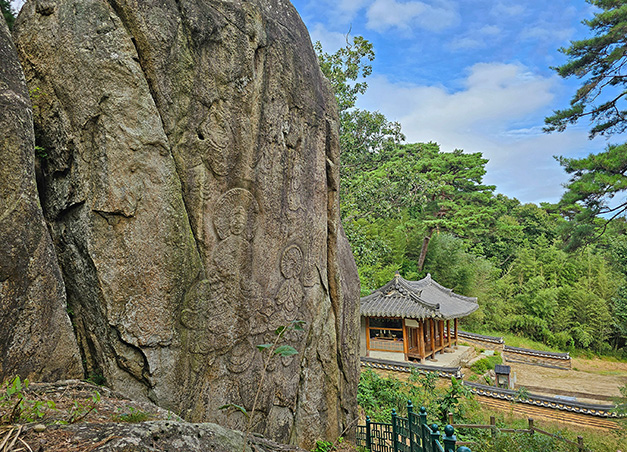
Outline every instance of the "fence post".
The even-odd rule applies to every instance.
[[[393,409],[391,414],[392,420],[392,434],[393,450],[394,452],[398,452],[398,443],[397,422],[397,414],[395,409]]]
[[[584,444],[584,440],[582,436],[578,436],[577,438],[578,446],[579,451],[584,451],[585,449]]]
[[[492,437],[496,436],[496,421],[495,416],[490,416],[490,425],[492,426],[491,431],[491,433]]]
[[[532,434],[536,433],[534,431],[534,420],[532,418],[528,418],[528,429],[530,430],[530,434],[534,435]]]
[[[413,404],[411,400],[407,400],[407,410],[408,428],[408,432],[410,448],[410,452],[415,452],[414,438],[413,433],[413,419],[414,415],[413,408]]]
[[[440,435],[439,428],[437,424],[432,424],[431,427],[430,441],[431,445],[431,450],[434,451],[438,451],[437,445],[436,442],[440,439]]]
[[[425,430],[428,430],[427,415],[426,409],[424,406],[420,408],[420,416],[419,435],[420,433],[422,452],[426,452],[427,448],[426,445],[430,438],[425,436]]]
[[[368,415],[366,418],[366,449],[370,451],[371,449],[371,423],[370,418]]]
[[[455,452],[456,438],[454,434],[454,429],[452,425],[448,424],[444,430],[444,438],[443,436],[444,450],[446,452]]]
[[[460,446],[457,450],[457,452],[471,452],[471,451],[468,447],[464,446]]]
[[[449,412],[448,415],[448,423],[452,425],[454,423],[453,420],[453,413]]]

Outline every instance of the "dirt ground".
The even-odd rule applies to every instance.
[[[572,358],[572,370],[566,370],[543,367],[534,365],[513,363],[505,363],[512,366],[512,372],[516,372],[516,389],[523,386],[531,393],[553,396],[558,395],[576,397],[578,401],[589,403],[611,404],[614,398],[621,396],[619,388],[627,383],[627,363],[614,362],[597,359],[586,359]]]

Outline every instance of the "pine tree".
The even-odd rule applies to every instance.
[[[15,14],[12,8],[9,0],[0,0],[0,9],[8,26],[11,31],[15,20]]]

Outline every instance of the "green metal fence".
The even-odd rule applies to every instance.
[[[366,418],[366,425],[357,426],[356,437],[357,446],[365,447],[369,452],[455,452],[456,440],[453,427],[449,424],[445,427],[443,437],[437,424],[428,425],[426,408],[422,407],[418,413],[413,412],[413,403],[409,401],[407,407],[407,417],[398,416],[393,410],[391,424],[371,422],[369,417]],[[472,452],[467,447],[461,445],[456,452]]]

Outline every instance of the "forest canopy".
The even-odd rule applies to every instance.
[[[374,57],[371,45],[361,36],[333,55],[323,53],[320,43],[316,45],[322,70],[339,94],[342,174],[341,183],[341,211],[343,223],[359,269],[363,296],[387,282],[397,270],[407,279],[420,279],[430,272],[435,280],[458,293],[479,298],[481,309],[465,320],[464,327],[479,332],[497,331],[518,334],[563,350],[583,348],[606,352],[614,350],[627,357],[627,224],[620,211],[612,224],[605,225],[606,233],[592,245],[578,249],[572,246],[577,237],[581,243],[604,221],[600,216],[609,209],[604,201],[609,186],[617,190],[627,188],[624,179],[625,147],[610,148],[603,156],[579,160],[562,158],[560,162],[572,176],[567,194],[559,205],[527,204],[495,192],[495,187],[483,184],[487,161],[480,153],[443,152],[437,143],[405,143],[400,124],[388,120],[382,113],[354,109],[356,98],[368,88],[363,78],[371,72],[370,63]]]

